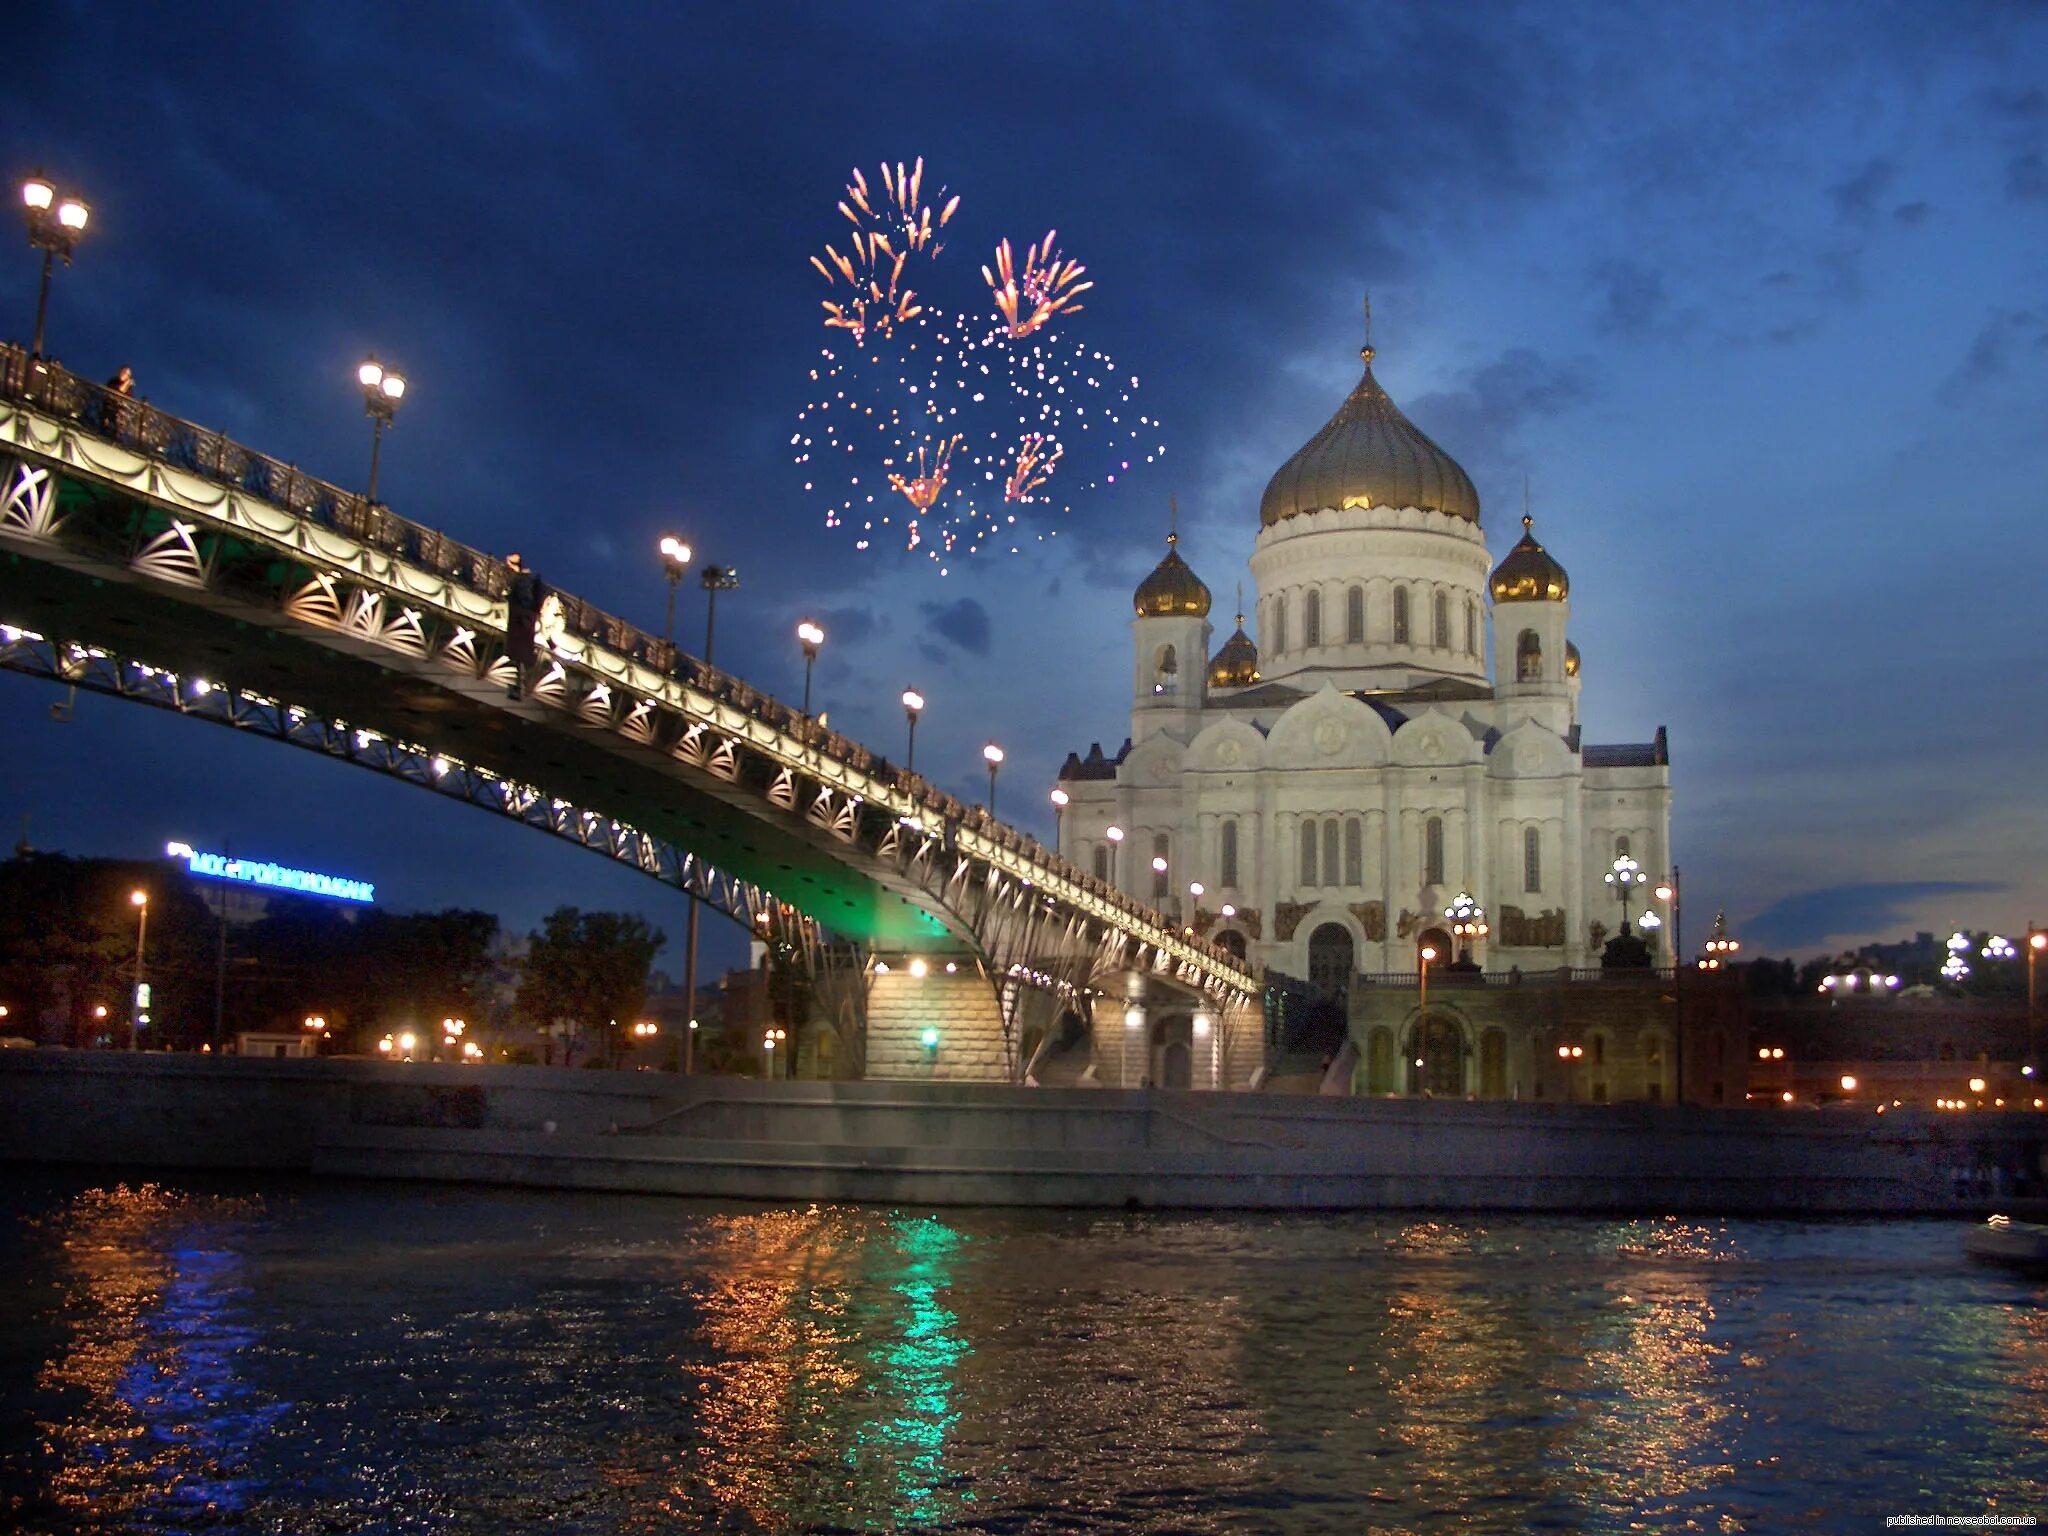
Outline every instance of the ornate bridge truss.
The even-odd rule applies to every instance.
[[[1007,1016],[1022,988],[1070,998],[1135,975],[1224,1006],[1245,1006],[1261,987],[1238,959],[1070,865],[1031,839],[734,678],[565,593],[548,605],[530,665],[507,654],[510,575],[502,563],[342,490],[38,361],[0,347],[0,561],[0,667],[188,714],[377,770],[567,838],[699,897],[754,928],[766,924],[820,955],[823,928],[865,953],[964,953],[997,985]]]

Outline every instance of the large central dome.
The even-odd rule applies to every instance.
[[[1335,508],[1390,506],[1432,510],[1479,523],[1479,500],[1465,471],[1401,413],[1372,375],[1373,348],[1360,351],[1366,366],[1360,381],[1330,421],[1274,474],[1262,498],[1261,521],[1266,528],[1295,515]]]

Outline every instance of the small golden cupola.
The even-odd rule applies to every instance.
[[[1213,689],[1248,686],[1260,680],[1257,648],[1244,630],[1244,615],[1241,610],[1236,616],[1236,629],[1210,661],[1208,673],[1208,686]],[[1240,585],[1239,602],[1241,609],[1242,593]]]
[[[1566,647],[1565,670],[1568,678],[1577,678],[1580,674],[1582,662],[1579,650],[1575,643],[1568,642]]]
[[[1523,519],[1524,535],[1493,572],[1489,583],[1494,602],[1542,601],[1563,602],[1568,599],[1569,583],[1566,571],[1533,537],[1533,518],[1526,514]]]
[[[1177,552],[1178,531],[1169,533],[1167,555],[1137,587],[1133,597],[1136,613],[1139,618],[1175,617],[1207,618],[1212,605],[1211,593]]]

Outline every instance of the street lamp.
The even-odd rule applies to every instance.
[[[74,196],[58,197],[55,185],[39,173],[26,179],[20,187],[30,246],[44,252],[32,351],[33,357],[42,357],[46,316],[54,259],[60,255],[67,266],[91,215],[87,203]]]
[[[796,633],[805,657],[805,680],[802,713],[807,721],[810,715],[811,687],[813,669],[819,650],[825,638],[825,632],[813,620],[805,619],[798,624]]]
[[[659,540],[658,551],[663,563],[668,589],[664,641],[673,646],[675,615],[678,589],[693,555],[690,544],[671,534]]]
[[[1629,933],[1629,892],[1633,887],[1647,883],[1650,878],[1633,858],[1623,854],[1614,860],[1610,870],[1603,878],[1606,883],[1617,891],[1622,906],[1621,933]]]
[[[984,746],[982,754],[988,767],[989,789],[987,809],[991,819],[995,814],[995,793],[997,772],[1005,757],[1004,750],[994,742],[990,742]]]
[[[1111,825],[1106,830],[1105,835],[1111,846],[1109,863],[1110,883],[1113,889],[1119,888],[1117,876],[1118,857],[1125,834],[1121,826]]]
[[[1417,1092],[1427,1092],[1426,1064],[1427,1046],[1427,994],[1429,965],[1439,957],[1434,945],[1425,944],[1418,951],[1419,967],[1418,1009],[1415,1064],[1417,1075]]]
[[[1726,934],[1725,912],[1717,911],[1710,937],[1703,946],[1704,956],[1697,963],[1699,969],[1707,971],[1719,971],[1733,964],[1733,956],[1741,949],[1740,942]]]
[[[1973,946],[1967,935],[1957,930],[1946,942],[1947,957],[1940,968],[1940,974],[1946,980],[1958,986],[1970,975],[1971,969],[1966,957]]]
[[[905,711],[908,730],[905,771],[914,773],[914,757],[915,733],[919,716],[925,705],[925,698],[914,689],[906,688],[901,695],[901,702]]]
[[[130,899],[138,914],[138,934],[134,972],[131,1017],[131,1051],[139,1050],[140,1029],[147,1021],[144,1011],[148,995],[145,989],[145,957],[146,933],[149,896],[144,889],[131,890]]]
[[[1575,1073],[1573,1069],[1584,1053],[1583,1046],[1562,1044],[1557,1047],[1557,1055],[1565,1065],[1565,1071],[1568,1103],[1574,1102]]]
[[[1055,852],[1061,851],[1063,818],[1064,809],[1070,802],[1070,796],[1064,788],[1056,786],[1048,796],[1054,809],[1055,821]]]
[[[704,567],[700,574],[700,582],[707,595],[707,626],[704,659],[707,665],[714,664],[714,652],[716,597],[719,592],[737,589],[741,583],[736,567],[712,564]]]
[[[2048,930],[2041,929],[2030,923],[2026,935],[2028,1020],[2030,1055],[2039,1063],[2038,1019],[2035,977],[2037,957],[2048,948]]]
[[[1443,914],[1451,923],[1451,932],[1460,949],[1459,962],[1466,965],[1472,965],[1472,942],[1487,935],[1490,930],[1485,920],[1485,911],[1468,892],[1460,891],[1451,904],[1444,909]]]
[[[387,369],[371,355],[359,366],[358,377],[367,413],[373,419],[373,450],[366,500],[376,503],[382,432],[393,423],[396,409],[409,386],[406,378],[393,369]]]

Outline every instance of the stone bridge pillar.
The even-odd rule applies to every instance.
[[[1002,1015],[995,991],[984,977],[964,965],[956,975],[946,975],[935,965],[925,977],[914,977],[906,966],[896,965],[870,978],[867,1011],[866,1077],[871,1080],[1000,1082],[1009,1080]]]

